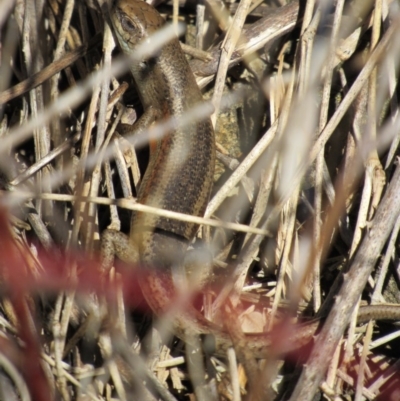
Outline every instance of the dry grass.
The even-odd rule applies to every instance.
[[[129,88],[128,62],[113,49],[112,35],[97,1],[51,0],[37,1],[2,1],[0,8],[1,43],[0,50],[0,163],[2,187],[0,217],[0,257],[2,297],[0,323],[0,398],[29,400],[72,399],[151,399],[151,393],[163,399],[231,399],[267,397],[261,392],[272,383],[271,399],[311,400],[318,387],[326,398],[394,399],[400,387],[395,335],[378,341],[370,323],[366,331],[354,330],[358,303],[395,303],[399,300],[398,233],[400,226],[400,181],[397,161],[400,126],[397,92],[400,18],[398,0],[337,0],[292,2],[286,6],[284,0],[251,3],[247,0],[227,5],[211,0],[205,8],[192,2],[158,5],[158,9],[170,20],[184,20],[190,25],[185,41],[208,52],[188,50],[198,82],[216,109],[211,117],[216,129],[219,163],[214,191],[202,223],[200,253],[213,255],[214,274],[205,297],[205,314],[218,322],[228,296],[239,320],[224,323],[229,328],[240,326],[245,331],[269,330],[284,307],[303,316],[330,314],[310,354],[299,353],[285,365],[283,381],[276,380],[279,363],[270,358],[248,382],[232,351],[225,360],[199,356],[187,361],[181,341],[157,341],[157,331],[148,330],[134,270],[113,271],[110,284],[104,288],[96,258],[100,234],[106,227],[128,231],[128,209],[165,213],[133,203],[134,186],[140,181],[143,153],[147,135],[127,139],[112,136],[121,117],[133,122],[140,111],[139,101]],[[184,118],[187,122],[210,113],[210,102]],[[92,306],[95,292],[109,300],[105,311]],[[174,32],[170,29],[160,34],[161,44]],[[300,377],[295,367],[304,363],[308,359]],[[352,319],[346,342],[341,338]],[[103,313],[108,316],[107,324],[99,321]],[[167,127],[165,122],[159,126],[161,136]],[[387,328],[378,326],[382,337]]]

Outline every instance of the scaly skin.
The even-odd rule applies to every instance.
[[[151,143],[151,154],[150,161],[138,193],[138,202],[149,205],[202,217],[209,199],[215,160],[215,140],[211,123],[208,119],[168,133],[162,140]],[[103,266],[106,270],[112,265],[114,254],[128,262],[135,262],[148,267],[148,274],[142,277],[140,283],[144,296],[155,314],[160,316],[169,311],[177,296],[172,277],[172,268],[183,261],[188,242],[192,240],[198,228],[196,224],[179,221],[142,213],[133,213],[129,238],[123,234],[110,230],[103,232],[102,247]],[[195,105],[202,101],[202,96],[177,39],[173,39],[151,60],[143,60],[132,64],[131,69],[145,112],[138,125],[141,129],[150,123],[173,116],[178,118]],[[110,15],[115,35],[124,53],[132,55],[137,45],[159,29],[165,23],[156,10],[145,2],[137,0],[119,0],[113,3]],[[174,334],[188,342],[193,334],[213,334],[216,354],[223,355],[232,344],[230,336],[205,318],[192,307],[176,309],[172,317]],[[272,340],[266,333],[235,337],[244,358],[265,357]],[[298,327],[288,343],[287,351],[300,346],[309,341],[320,325],[319,320]],[[377,306],[360,309],[360,320],[377,317],[383,319],[400,319],[400,307]]]

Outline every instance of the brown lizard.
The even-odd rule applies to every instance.
[[[151,152],[150,161],[139,189],[137,202],[165,209],[202,217],[209,198],[215,159],[215,139],[211,123],[208,119],[170,132],[161,139],[150,143]],[[106,230],[102,237],[102,254],[104,270],[108,270],[114,259],[114,255],[127,262],[135,262],[147,267],[149,273],[140,277],[140,285],[147,302],[155,314],[160,316],[169,310],[176,296],[171,269],[182,263],[188,244],[196,234],[199,225],[137,212],[132,216],[130,236],[111,230]],[[166,44],[153,58],[133,62],[130,68],[145,111],[134,127],[137,132],[156,121],[173,116],[179,118],[191,108],[202,101],[202,96],[177,38]],[[114,33],[123,52],[131,56],[140,42],[147,40],[164,24],[164,20],[153,7],[140,0],[116,0],[112,6],[110,15]],[[185,307],[178,310],[173,316],[173,333],[187,342],[192,335],[211,334],[214,338],[216,354],[223,355],[232,344],[231,337],[219,327],[208,321],[194,307]],[[264,357],[272,341],[266,333],[241,336],[243,343],[238,345],[253,357]],[[400,319],[400,309],[397,305],[360,308],[359,322],[374,318],[387,319]],[[292,347],[297,347],[309,341],[320,325],[319,320],[299,327],[291,339]]]

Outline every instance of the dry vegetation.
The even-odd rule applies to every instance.
[[[303,319],[330,314],[311,351],[304,349],[282,362],[272,357],[260,364],[257,377],[246,377],[233,352],[226,359],[199,355],[188,361],[182,342],[157,325],[165,341],[149,326],[149,317],[135,280],[137,270],[121,267],[112,272],[111,283],[104,288],[99,276],[96,258],[101,231],[109,226],[128,232],[130,210],[138,207],[134,202],[135,188],[146,165],[146,138],[122,138],[113,134],[120,119],[132,122],[142,111],[124,60],[118,57],[100,0],[7,0],[0,2],[0,166],[1,170],[0,225],[1,310],[0,321],[0,399],[14,400],[193,399],[273,399],[310,400],[318,390],[323,399],[397,399],[400,388],[397,342],[394,325],[375,322],[355,330],[355,319],[359,303],[398,303],[399,291],[400,174],[398,164],[400,122],[397,95],[400,25],[399,0],[292,0],[222,2],[211,0],[204,6],[190,0],[171,3],[158,2],[157,9],[168,19],[188,23],[185,49],[198,82],[216,109],[211,118],[216,128],[218,159],[214,190],[195,247],[213,258],[213,271],[204,291],[205,315],[222,323],[227,304],[237,308],[222,325],[250,332],[268,330],[289,310]],[[107,296],[108,304],[101,313],[92,300],[96,292]]]

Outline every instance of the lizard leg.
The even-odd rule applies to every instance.
[[[114,262],[115,256],[124,262],[128,263],[133,264],[138,262],[138,253],[136,248],[135,248],[127,235],[116,230],[106,229],[108,230],[103,231],[101,238],[101,246],[100,251],[101,263],[102,271],[107,273],[112,266]]]

